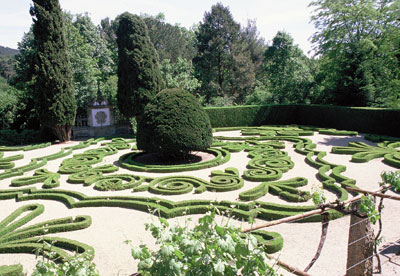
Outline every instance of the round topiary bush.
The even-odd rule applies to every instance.
[[[182,157],[193,151],[200,151],[205,150],[211,146],[212,142],[212,131],[209,118],[198,102],[195,97],[188,92],[180,89],[165,89],[156,95],[146,107],[145,106],[143,117],[138,126],[137,139],[137,143],[138,149],[151,153],[157,153],[163,156],[167,156],[170,158]]]

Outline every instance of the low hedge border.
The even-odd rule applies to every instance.
[[[41,167],[45,166],[47,163],[47,159],[43,159],[39,163],[37,159],[32,159],[30,163],[26,165],[19,167],[8,169],[4,170],[6,171],[2,173],[0,173],[0,180],[12,177],[17,176],[23,175],[23,173],[29,171],[34,170]]]
[[[2,152],[0,152],[0,169],[10,169],[15,167],[15,163],[11,162],[14,161],[19,160],[24,158],[24,155],[22,154],[15,155],[7,157],[3,157],[4,155],[4,153]]]
[[[249,220],[255,217],[266,220],[271,220],[302,213],[305,211],[316,209],[315,205],[305,206],[291,206],[275,204],[258,201],[245,203],[226,201],[192,200],[180,201],[176,202],[160,198],[137,197],[115,196],[91,197],[85,195],[77,192],[61,190],[38,190],[34,187],[14,190],[0,190],[0,199],[6,198],[9,199],[13,197],[18,201],[23,201],[40,199],[55,200],[63,203],[69,208],[96,207],[118,207],[132,209],[147,212],[154,212],[151,210],[157,210],[156,214],[158,214],[166,218],[171,218],[191,214],[202,214],[210,210],[215,207],[222,211],[226,211],[226,215],[232,215],[237,218]],[[315,216],[311,221],[320,221],[321,217]],[[336,212],[333,218],[340,217]]]
[[[119,159],[119,164],[124,168],[132,171],[162,173],[179,172],[197,170],[214,167],[220,165],[227,163],[230,159],[230,154],[228,150],[213,148],[206,150],[205,152],[215,155],[214,159],[198,163],[191,164],[185,165],[171,165],[167,166],[161,165],[147,165],[133,161],[133,158],[146,153],[141,152],[129,153],[122,155]]]
[[[23,266],[20,264],[16,264],[18,265],[8,265],[10,266],[4,265],[0,266],[0,275],[3,276],[22,276],[26,275],[23,272]]]
[[[306,202],[311,198],[311,194],[309,192],[301,191],[295,188],[307,185],[308,181],[306,178],[300,177],[294,178],[277,182],[264,182],[256,187],[250,190],[245,191],[239,194],[239,199],[245,201],[256,200],[265,195],[269,193],[277,195],[291,202]]]
[[[51,143],[49,142],[47,143],[43,143],[31,145],[23,146],[0,146],[0,151],[29,151],[38,149],[43,148],[45,148],[51,145]]]
[[[93,258],[94,254],[93,248],[87,245],[71,240],[55,237],[50,237],[45,235],[70,231],[74,231],[84,229],[91,225],[91,218],[88,216],[78,216],[75,218],[69,217],[45,221],[32,225],[21,228],[23,225],[27,224],[32,220],[44,212],[44,206],[40,204],[31,204],[20,207],[0,222],[0,253],[27,253],[34,254],[38,252],[61,261],[71,257],[66,251],[75,251],[86,254]],[[56,254],[51,256],[48,254],[50,251]],[[47,244],[51,244],[51,246],[44,246]]]
[[[384,158],[384,162],[389,165],[400,169],[400,151],[395,148],[400,148],[400,141],[392,142],[389,141],[385,142],[378,143],[376,147],[367,144],[363,142],[349,142],[347,147],[332,147],[332,153],[339,154],[352,154],[352,162],[360,163],[364,163],[377,158]]]
[[[47,189],[59,187],[60,185],[59,179],[61,174],[50,172],[46,169],[40,169],[35,171],[33,176],[18,178],[12,180],[10,186],[14,187],[18,187],[36,184],[39,183],[43,183],[42,189],[43,188]]]
[[[299,104],[279,104],[275,105],[244,106],[222,107],[216,107],[204,108],[208,114],[213,128],[228,127],[271,125],[286,125],[295,124],[305,126],[314,126],[320,128],[336,129],[354,131],[365,133],[370,133],[400,137],[400,130],[397,125],[400,120],[400,109],[367,108],[363,107],[350,107],[321,105]]]
[[[251,233],[263,247],[265,252],[269,254],[272,254],[281,251],[283,247],[284,242],[283,238],[279,233],[273,232],[269,232],[262,230],[255,230],[257,231],[252,231]]]
[[[194,193],[202,193],[206,191],[217,192],[225,192],[237,190],[243,187],[244,183],[243,179],[240,178],[237,168],[226,168],[224,172],[219,170],[212,171],[210,182],[208,182],[202,179],[190,176],[171,176],[155,178],[148,184],[148,191],[155,194],[170,195],[176,195],[190,193],[195,188]]]

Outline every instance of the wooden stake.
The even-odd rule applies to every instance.
[[[378,197],[391,199],[395,200],[400,201],[400,196],[392,195],[388,195],[381,193],[369,191],[357,188],[347,187],[346,186],[346,190],[350,191],[370,194]]]
[[[243,233],[249,232],[263,228],[269,227],[283,223],[291,222],[294,221],[309,217],[310,216],[316,215],[326,211],[331,210],[335,207],[339,206],[339,204],[335,202],[336,203],[327,204],[323,207],[328,207],[310,211],[296,215],[269,222],[256,226],[254,226],[250,228],[242,230]],[[339,203],[345,205],[346,205],[358,200],[361,199],[362,195],[358,195],[349,200]],[[384,189],[388,189],[392,186],[389,184],[387,185],[382,186],[375,192],[378,192]],[[394,196],[387,196],[391,198]]]
[[[285,269],[293,274],[301,276],[312,276],[306,272],[303,271],[282,261],[277,258],[267,254],[267,257],[273,259],[281,266],[285,268]]]

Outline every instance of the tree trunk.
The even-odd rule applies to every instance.
[[[361,218],[355,214],[351,214],[349,233],[348,247],[347,252],[347,276],[372,276],[373,270],[373,259],[374,241],[374,237],[373,230],[368,219],[369,218]],[[355,206],[357,206],[357,211],[359,208],[359,203]]]
[[[58,125],[54,127],[53,130],[59,141],[59,142],[63,142],[70,141],[71,135],[72,126],[64,126]]]

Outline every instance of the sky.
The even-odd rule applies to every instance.
[[[69,11],[74,14],[78,14],[87,12],[95,25],[99,24],[101,19],[108,17],[113,19],[118,15],[126,11],[136,14],[145,14],[155,15],[161,12],[165,14],[167,22],[173,24],[177,23],[188,28],[202,21],[205,12],[211,10],[211,6],[219,2],[229,7],[234,19],[243,26],[247,25],[247,19],[256,20],[256,25],[261,37],[270,43],[278,31],[286,31],[294,38],[295,44],[298,44],[305,54],[310,55],[311,44],[308,40],[316,30],[310,20],[312,9],[307,7],[311,0],[195,0],[81,0],[59,0],[62,9]],[[32,21],[29,11],[32,1],[26,0],[0,0],[0,45],[16,49],[18,44],[22,39],[24,33],[28,32]]]

